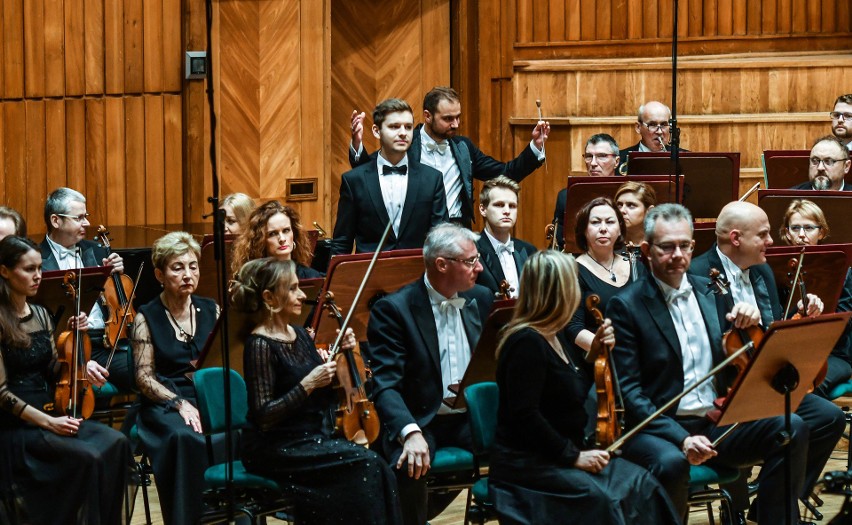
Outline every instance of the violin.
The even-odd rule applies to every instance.
[[[367,367],[359,350],[353,349],[342,349],[334,354],[333,358],[337,365],[336,381],[335,386],[338,392],[339,404],[336,414],[335,429],[336,433],[357,444],[366,446],[377,439],[380,429],[379,419],[373,403],[368,399],[364,385],[371,379],[371,370]],[[332,292],[327,292],[322,307],[329,311],[329,316],[336,319],[341,328],[341,335],[345,329],[343,316],[335,303]]]
[[[763,330],[757,325],[745,329],[741,329],[733,327],[723,335],[723,345],[726,355],[731,355],[739,349],[747,344],[752,343],[752,349],[758,347],[763,337]],[[716,268],[711,268],[710,272],[711,286],[716,294],[723,297],[728,311],[732,311],[735,305],[730,289],[730,284],[725,276]],[[732,364],[736,367],[738,375],[744,371],[751,359],[751,350],[741,354]]]
[[[508,281],[504,279],[500,282],[499,287],[499,292],[495,292],[495,300],[511,300],[511,295],[514,290]]]
[[[91,345],[89,339],[82,334],[78,322],[73,330],[67,330],[60,333],[57,342],[57,349],[59,370],[54,399],[54,406],[59,414],[74,418],[88,419],[94,411],[95,403],[94,392],[86,376],[86,364],[91,355]],[[69,271],[64,278],[63,285],[66,295],[74,299],[76,303],[76,317],[80,316],[80,288],[81,276]]]
[[[596,446],[603,448],[608,447],[618,440],[623,430],[623,422],[619,414],[623,414],[623,409],[617,409],[615,402],[616,393],[621,402],[621,395],[611,358],[611,352],[612,348],[608,345],[602,345],[603,347],[599,355],[595,358],[594,367],[595,388],[597,395],[597,411],[595,436]],[[604,324],[604,318],[597,306],[600,302],[600,297],[596,294],[590,294],[586,301],[586,307],[595,319],[597,326]]]
[[[638,246],[634,245],[632,241],[628,241],[624,246],[621,254],[624,260],[628,262],[630,266],[631,281],[635,282],[638,278],[638,266],[640,263],[640,251]]]
[[[808,309],[809,300],[807,294],[805,282],[805,277],[806,273],[803,268],[803,263],[805,252],[805,248],[803,247],[799,257],[789,259],[788,266],[792,271],[788,272],[790,291],[786,307],[783,318],[787,318],[791,309],[795,295],[794,291],[798,286],[803,305],[802,309],[796,312],[790,319],[800,319],[804,317]],[[827,375],[827,360],[822,366],[814,380],[812,387],[809,392],[818,387],[825,379]]]
[[[556,235],[557,227],[557,223],[558,219],[554,219],[554,221],[545,227],[545,235],[546,239],[547,249],[551,249],[558,250],[558,240]]]
[[[105,284],[104,293],[108,312],[105,316],[105,336],[106,346],[113,348],[113,353],[121,340],[122,348],[129,350],[130,345],[125,336],[126,330],[132,330],[133,323],[136,313],[133,307],[131,295],[135,288],[134,280],[128,276],[113,272]],[[97,232],[97,238],[110,254],[110,245],[109,232],[103,225],[99,225]],[[141,265],[139,273],[141,277]]]

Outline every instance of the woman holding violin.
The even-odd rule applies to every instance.
[[[0,522],[35,524],[118,524],[122,522],[123,505],[132,459],[128,440],[120,433],[104,425],[57,413],[54,395],[57,352],[53,339],[53,326],[49,313],[41,306],[28,304],[27,299],[36,295],[41,279],[42,257],[36,245],[23,237],[9,236],[0,241],[0,375],[0,514]]]
[[[779,236],[787,245],[802,246],[813,246],[822,243],[830,234],[830,229],[824,214],[817,204],[807,199],[794,199],[790,204],[785,213],[783,223],[779,230]],[[852,323],[846,329],[828,358],[826,379],[813,391],[818,395],[827,398],[830,391],[836,386],[850,379],[852,375]],[[836,311],[852,311],[852,269],[847,268],[845,280]]]
[[[202,513],[203,474],[209,463],[198,411],[194,386],[185,374],[195,370],[190,363],[197,358],[213,329],[220,310],[213,300],[193,295],[198,284],[200,247],[190,234],[183,232],[172,232],[155,241],[151,250],[155,276],[163,288],[162,293],[140,308],[134,323],[132,343],[136,372],[136,382],[142,401],[137,424],[140,440],[152,462],[163,517],[165,524],[193,524]]]
[[[590,365],[586,363],[582,352],[570,344],[563,331],[580,302],[581,293],[577,283],[577,264],[572,257],[552,250],[535,253],[527,260],[521,275],[520,294],[511,320],[499,335],[497,377],[499,389],[498,421],[490,465],[489,490],[501,524],[582,523],[609,524],[676,524],[680,522],[662,488],[649,472],[623,459],[612,459],[606,451],[586,448],[584,430],[588,417],[584,406],[592,382]],[[592,337],[591,347],[614,344],[614,330],[607,319]]]
[[[372,451],[344,439],[332,437],[333,422],[331,416],[337,406],[337,397],[331,385],[337,371],[335,361],[327,362],[325,351],[318,351],[308,333],[301,327],[292,325],[290,320],[299,315],[305,295],[300,289],[293,262],[266,258],[251,261],[243,266],[231,288],[231,300],[234,308],[255,316],[257,323],[245,344],[244,363],[249,402],[248,418],[253,428],[244,432],[243,461],[247,470],[275,480],[294,496],[297,520],[314,524],[342,523],[365,524],[393,524],[401,522],[393,473],[387,463]],[[343,341],[343,348],[352,348],[356,344],[354,333],[348,329]]]

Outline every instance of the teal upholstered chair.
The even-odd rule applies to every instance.
[[[260,518],[267,515],[291,511],[291,502],[283,495],[277,483],[272,480],[247,472],[241,460],[235,460],[230,463],[232,469],[233,491],[235,498],[235,513],[243,514],[249,517],[253,523],[260,523]],[[225,432],[226,428],[225,414],[224,377],[223,368],[206,368],[195,372],[193,379],[196,390],[199,412],[211,455],[210,436]],[[209,466],[204,475],[206,487],[205,498],[210,505],[210,510],[205,513],[202,522],[220,521],[226,513],[227,462]],[[229,370],[231,397],[231,412],[232,428],[237,431],[246,425],[246,416],[248,407],[246,386],[242,377],[233,370]]]
[[[472,436],[474,457],[476,469],[476,480],[469,492],[465,517],[466,524],[474,520],[481,524],[494,517],[493,508],[488,495],[488,477],[481,474],[483,468],[488,466],[489,454],[494,441],[496,430],[499,399],[499,391],[496,382],[485,382],[472,385],[465,389],[465,397],[468,407],[468,412]]]
[[[733,482],[739,478],[740,472],[736,469],[716,467],[711,467],[704,465],[692,465],[690,469],[690,476],[689,485],[690,489],[689,502],[690,506],[706,505],[710,525],[714,525],[715,521],[712,508],[712,501],[721,501],[720,517],[722,522],[729,525],[733,525],[733,513],[731,497],[726,491],[717,485]],[[719,487],[711,489],[711,485]]]

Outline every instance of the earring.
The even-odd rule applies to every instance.
[[[292,248],[295,249],[297,244],[295,241],[292,244]]]
[[[270,317],[275,314],[279,312],[284,308],[280,306],[276,308],[272,307],[269,303],[264,302],[264,304],[267,309],[268,313]]]

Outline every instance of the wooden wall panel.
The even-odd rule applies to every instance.
[[[26,97],[40,97],[44,95],[45,81],[45,47],[44,0],[27,0],[24,4],[23,18],[24,26],[24,71],[25,93]]]
[[[44,94],[48,97],[58,97],[64,95],[65,91],[64,22],[64,13],[63,0],[44,0],[44,55],[45,71]]]
[[[110,212],[109,223],[114,224],[127,224],[127,181],[125,149],[126,142],[125,135],[125,123],[124,98],[106,98],[104,120],[106,140],[106,156],[105,163],[106,185],[106,196],[105,201]]]
[[[126,154],[125,159],[126,193],[132,198],[127,199],[126,206],[127,224],[146,224],[147,197],[146,184],[145,159],[145,105],[143,97],[125,97],[124,117],[125,129],[124,133]]]
[[[3,2],[3,46],[4,56],[3,60],[4,70],[4,98],[22,98],[24,94],[24,60],[23,37],[23,0],[10,0]]]
[[[46,173],[45,122],[45,109],[43,101],[28,101],[24,102],[26,117],[26,132],[25,136],[26,144],[26,185],[24,193],[27,202],[25,220],[29,223],[38,224],[42,215],[43,204],[48,191],[46,187],[47,178]]]
[[[65,82],[65,96],[82,96],[85,92],[85,20],[84,3],[80,1],[69,1],[64,2],[65,66],[66,75]]]
[[[46,154],[47,185],[48,191],[66,185],[66,120],[65,101],[59,99],[45,100],[45,132]]]
[[[125,93],[143,93],[145,80],[143,76],[145,67],[144,60],[144,42],[143,23],[144,17],[143,0],[125,0],[124,7],[124,79]]]
[[[4,155],[6,179],[5,191],[7,204],[16,209],[24,216],[28,223],[31,222],[28,213],[26,185],[26,136],[25,132],[26,114],[26,108],[24,102],[15,102],[4,105],[4,136],[5,140]]]
[[[87,185],[86,194],[87,200],[87,209],[92,216],[91,221],[93,225],[107,223],[109,212],[107,194],[108,189],[106,175],[106,155],[105,108],[104,99],[94,98],[85,100],[86,117],[85,122],[85,153],[86,159],[85,174]]]
[[[85,85],[86,95],[100,94],[104,93],[105,59],[104,39],[105,35],[104,29],[105,23],[104,16],[105,12],[103,0],[85,0],[85,32],[84,41]]]
[[[143,74],[144,82],[144,91],[149,92],[163,91],[163,7],[162,0],[145,0],[143,10],[143,54],[145,62]]]

